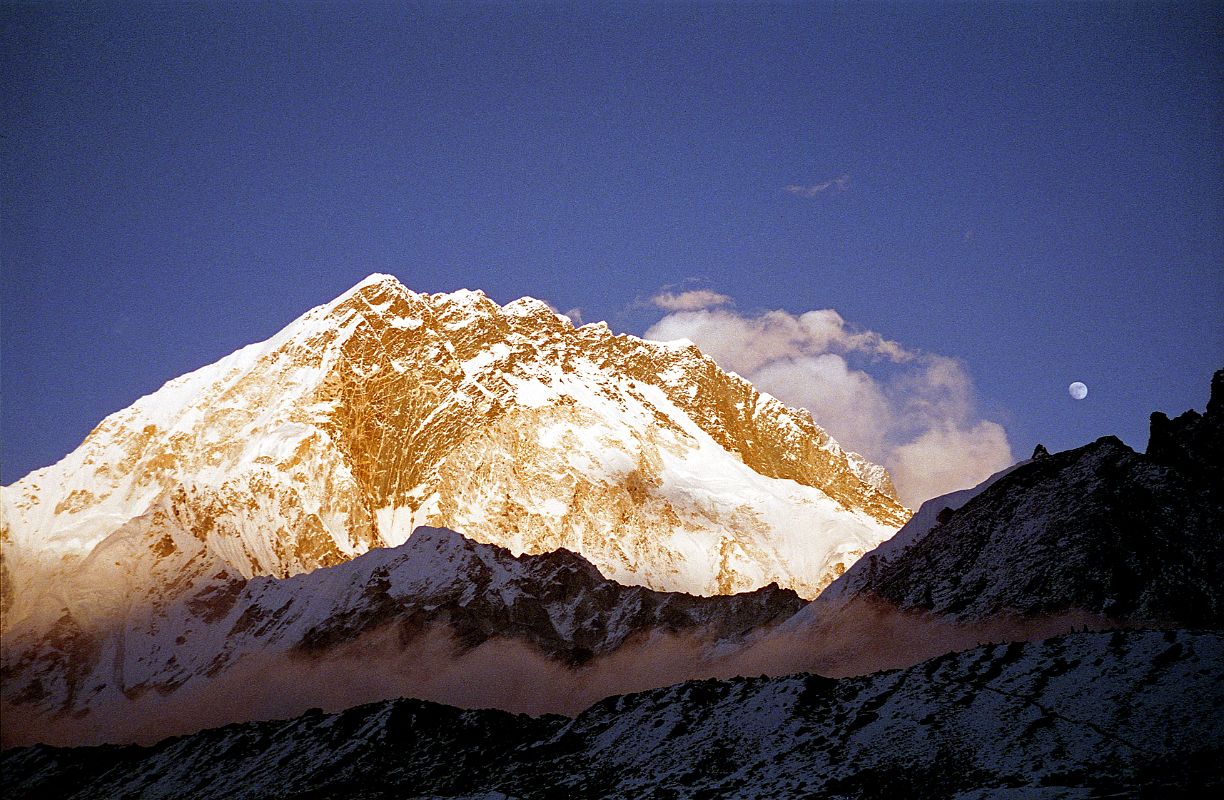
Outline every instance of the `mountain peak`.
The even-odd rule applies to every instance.
[[[375,296],[383,292],[392,292],[398,294],[402,294],[411,292],[393,275],[382,273],[372,273],[339,295],[329,303],[325,304],[322,308],[333,308],[341,306],[346,302],[359,295]]]
[[[469,540],[457,533],[446,528],[427,526],[420,526],[413,531],[409,538],[408,543],[414,547],[425,548],[431,546],[440,550],[468,547]]]
[[[1154,412],[1150,419],[1150,433],[1147,455],[1160,463],[1178,470],[1185,476],[1201,480],[1206,485],[1219,487],[1224,476],[1224,370],[1218,370],[1213,374],[1210,396],[1204,413],[1189,410],[1172,419],[1162,412]]]
[[[612,580],[668,591],[723,595],[776,583],[810,598],[907,519],[885,471],[844,450],[806,414],[789,408],[721,369],[697,349],[656,345],[597,325],[575,329],[541,301],[525,297],[501,307],[479,291],[417,294],[389,275],[374,273],[335,300],[309,311],[277,335],[181,378],[108,418],[65,460],[4,489],[5,568],[6,625],[44,601],[84,619],[122,609],[130,592],[155,592],[159,581],[193,580],[214,567],[237,575],[285,577],[350,560],[374,548],[400,545],[421,525],[453,529],[474,540],[533,555],[563,549],[582,555]],[[89,558],[98,547],[114,547],[119,558]]]
[[[346,292],[342,296],[355,293],[365,288],[372,286],[383,286],[405,288],[396,276],[385,273],[379,273],[375,272],[368,275],[352,287]]]
[[[551,317],[560,317],[546,302],[529,296],[524,296],[506,304],[502,309],[505,314],[518,317],[538,317],[544,315]]]

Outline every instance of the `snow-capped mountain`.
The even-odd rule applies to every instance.
[[[372,698],[396,695],[388,677],[414,673],[428,686],[442,657],[455,660],[467,707],[486,704],[472,689],[486,679],[533,697],[574,691],[575,666],[621,676],[625,664],[651,664],[650,686],[668,682],[668,661],[715,675],[817,671],[854,676],[836,679],[814,674],[696,681],[600,701],[573,717],[458,709],[417,699],[383,701],[328,715],[317,708],[287,721],[234,724],[141,747],[9,749],[2,757],[5,796],[382,797],[878,797],[899,791],[911,797],[1110,796],[1144,787],[1161,796],[1197,796],[1224,788],[1218,765],[1224,746],[1224,637],[1224,504],[1217,479],[1222,453],[1200,444],[1220,434],[1223,380],[1218,373],[1206,414],[1154,419],[1149,453],[1139,455],[1111,436],[1053,456],[1043,452],[969,491],[930,505],[904,536],[783,622],[800,598],[775,586],[744,596],[697,598],[617,585],[570,551],[528,557],[435,528],[307,575],[247,577],[208,536],[190,538],[191,496],[178,491],[139,523],[111,534],[74,568],[88,576],[134,574],[123,558],[146,565],[147,591],[131,595],[110,626],[89,627],[64,608],[48,629],[28,614],[5,633],[5,728],[32,742],[55,728],[37,717],[58,703],[64,720],[112,726],[117,712],[152,734],[165,719],[201,704],[224,721],[268,715],[264,698],[288,697],[338,709],[354,698],[332,683],[369,683]],[[148,562],[149,531],[170,531]],[[1047,637],[1078,628],[1086,621],[1107,631]]]
[[[623,586],[605,578],[583,558],[564,550],[536,556],[515,556],[502,547],[476,543],[445,529],[420,528],[400,547],[378,549],[339,565],[284,579],[220,573],[212,583],[173,602],[138,607],[103,633],[87,633],[66,621],[47,632],[19,627],[6,634],[3,693],[5,715],[20,716],[25,724],[5,724],[5,745],[43,740],[67,743],[118,742],[201,729],[195,709],[208,705],[207,725],[301,712],[322,702],[334,707],[408,695],[529,710],[577,710],[608,693],[607,685],[638,688],[700,675],[692,655],[680,663],[688,668],[669,674],[663,666],[665,643],[648,662],[647,677],[636,675],[630,658],[619,661],[620,681],[608,681],[609,667],[586,673],[580,668],[627,645],[648,650],[657,638],[684,635],[687,645],[725,648],[794,614],[804,603],[794,592],[772,586],[739,595],[702,597]],[[565,692],[527,691],[504,678],[515,666],[507,664],[499,675],[484,675],[472,665],[517,659],[524,676],[566,682]],[[246,683],[261,686],[237,709],[232,701]],[[296,676],[277,682],[278,672]],[[463,692],[447,691],[457,681]]]
[[[1164,414],[1154,414],[1148,453],[1139,454],[1111,435],[1070,451],[1048,455],[1040,447],[1034,458],[996,476],[964,496],[932,500],[894,538],[866,557],[832,585],[813,608],[853,598],[875,598],[904,610],[926,611],[961,622],[1009,616],[1030,618],[1079,610],[1119,621],[1224,628],[1224,497],[1218,477],[1224,474],[1224,449],[1213,446],[1224,439],[1224,371],[1216,372],[1206,414],[1190,411],[1171,422]],[[942,507],[934,520],[928,512]]]
[[[790,409],[718,367],[691,345],[654,343],[612,333],[603,323],[577,327],[530,297],[500,307],[478,291],[428,295],[411,292],[390,276],[373,275],[331,303],[313,309],[273,337],[178,379],[104,420],[67,458],[2,489],[3,553],[0,587],[5,627],[39,614],[47,626],[67,615],[78,625],[124,617],[133,606],[200,587],[217,575],[287,577],[402,543],[421,524],[446,527],[519,553],[576,551],[619,582],[705,595],[755,589],[775,581],[809,598],[908,519],[885,471],[844,450],[803,412]]]
[[[814,675],[693,682],[601,701],[575,718],[518,716],[495,710],[466,711],[413,699],[371,704],[328,715],[317,710],[287,721],[234,725],[164,741],[152,747],[26,748],[3,753],[3,789],[9,798],[261,798],[265,797],[368,798],[738,797],[910,798],[1208,796],[1224,787],[1217,761],[1224,741],[1223,639],[1212,632],[1117,632],[1073,635],[1036,643],[990,645],[935,659],[905,670],[835,681]]]

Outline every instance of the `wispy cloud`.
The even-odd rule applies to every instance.
[[[843,175],[818,183],[808,186],[793,184],[785,187],[785,191],[800,197],[813,198],[830,189],[838,191],[845,191],[849,185],[849,175]]]
[[[650,304],[667,311],[676,312],[686,312],[727,305],[732,302],[729,296],[704,289],[697,289],[679,292],[662,291],[650,298]]]
[[[971,486],[1013,462],[1010,446],[1002,426],[977,416],[974,384],[962,361],[908,347],[878,333],[853,326],[833,309],[812,310],[798,315],[779,310],[749,315],[737,312],[725,300],[714,307],[674,308],[646,332],[646,338],[657,340],[689,339],[727,370],[735,371],[787,404],[808,409],[816,421],[844,445],[889,468],[902,500],[913,507],[929,497]]]

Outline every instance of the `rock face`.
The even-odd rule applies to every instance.
[[[1152,460],[1170,467],[1192,480],[1199,480],[1206,487],[1220,491],[1224,484],[1224,370],[1217,370],[1212,377],[1211,395],[1204,414],[1189,410],[1171,420],[1164,413],[1156,412],[1151,415],[1149,444],[1146,453]]]
[[[5,797],[109,798],[122,796],[219,798],[562,797],[875,797],[896,795],[918,798],[1021,796],[1048,797],[1130,796],[1140,786],[1154,796],[1207,796],[1224,785],[1217,763],[1224,750],[1224,686],[1218,679],[1224,643],[1216,633],[1119,632],[1075,635],[1035,643],[991,645],[935,659],[908,669],[837,681],[812,675],[696,682],[601,701],[575,718],[517,716],[497,711],[466,711],[409,699],[363,706],[333,715],[316,712],[282,722],[235,725],[169,740],[152,747],[32,748],[6,751],[2,759]]]
[[[273,337],[169,383],[104,421],[64,460],[2,489],[0,589],[6,627],[41,615],[45,627],[66,618],[76,627],[124,615],[133,604],[162,602],[165,586],[188,592],[216,575],[285,577],[347,561],[373,548],[398,546],[420,525],[442,526],[522,554],[571,549],[619,582],[695,594],[725,594],[777,583],[810,597],[909,518],[882,469],[842,450],[805,412],[791,410],[719,368],[692,346],[664,345],[612,334],[602,323],[575,328],[540,302],[526,298],[500,307],[478,292],[419,295],[389,276],[374,275],[327,305],[312,310]]]
[[[1218,479],[1223,449],[1216,445],[1224,428],[1223,372],[1216,373],[1206,415],[1189,412],[1172,421],[1155,413],[1148,454],[1138,454],[1114,437],[1104,437],[1084,447],[1023,462],[967,493],[929,501],[893,539],[868,555],[826,591],[824,601],[863,598],[882,600],[902,610],[927,611],[954,621],[984,620],[1002,616],[1034,618],[1076,610],[1121,622],[1213,628],[1224,628],[1224,494]],[[942,506],[953,509],[932,521],[929,510]]]
[[[262,678],[283,667],[305,668],[356,647],[373,633],[392,643],[397,669],[463,670],[461,655],[488,642],[517,642],[524,650],[574,668],[615,652],[629,641],[640,646],[656,634],[685,634],[694,642],[729,644],[793,615],[805,603],[794,592],[771,586],[746,594],[705,598],[623,586],[607,579],[581,557],[566,551],[517,558],[504,548],[472,542],[449,530],[421,528],[400,547],[375,550],[346,563],[286,579],[241,577],[220,571],[213,582],[174,603],[149,607],[119,620],[103,636],[85,633],[64,624],[49,638],[34,630],[14,630],[6,640],[3,693],[7,712],[21,712],[40,722],[62,720],[60,741],[90,741],[88,733],[73,740],[71,722],[92,713],[118,719],[142,712],[130,702],[146,696],[207,698],[215,695],[219,706],[232,685],[254,669]],[[367,647],[361,657],[330,671],[335,681],[365,684],[380,670],[378,653]],[[415,652],[429,632],[442,633],[452,644],[441,658]],[[293,693],[301,688],[289,681],[277,691],[276,708],[294,708]],[[229,719],[267,718],[269,710],[253,702]],[[391,681],[385,694],[362,687],[354,695],[367,699],[398,696]],[[22,731],[5,724],[5,743],[25,742]],[[300,712],[317,702],[307,686],[295,706]],[[190,732],[190,720],[163,732]],[[125,738],[116,725],[111,732],[120,742]]]

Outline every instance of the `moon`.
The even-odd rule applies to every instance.
[[[1088,394],[1088,387],[1082,382],[1077,381],[1072,383],[1068,387],[1068,392],[1072,398],[1078,401],[1086,398]]]

